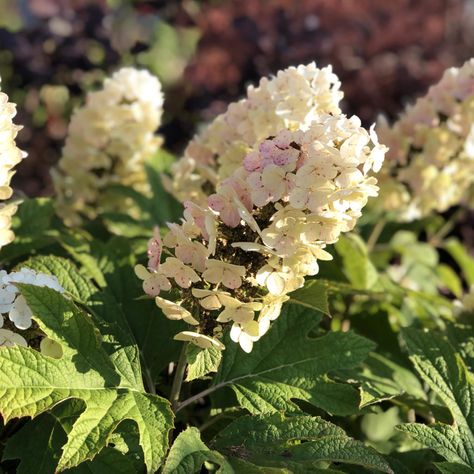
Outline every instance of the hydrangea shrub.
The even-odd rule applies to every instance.
[[[291,67],[248,88],[246,96],[198,131],[178,159],[166,151],[158,130],[166,104],[159,80],[147,71],[126,67],[105,80],[101,89],[88,93],[84,105],[73,113],[60,162],[53,172],[55,194],[52,198],[14,199],[10,179],[25,154],[16,145],[15,107],[0,91],[0,200],[0,395],[2,472],[240,473],[361,472],[403,473],[412,472],[468,473],[474,470],[474,425],[472,413],[474,256],[459,238],[458,225],[466,220],[472,189],[473,61],[450,71],[392,125],[382,120],[375,128],[341,112],[342,86],[330,67],[318,68],[315,63]]]

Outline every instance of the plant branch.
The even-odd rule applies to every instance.
[[[381,218],[376,224],[373,228],[367,242],[367,249],[369,253],[374,249],[374,247],[378,240],[385,226],[387,221],[383,218]]]
[[[438,231],[429,238],[428,243],[436,247],[440,245],[443,239],[452,231],[455,226],[458,219],[462,214],[465,210],[463,208],[459,208],[443,225]]]
[[[176,412],[178,411],[179,400],[182,384],[183,383],[186,366],[186,350],[188,343],[184,341],[181,351],[175,373],[171,390],[170,399],[173,411]]]
[[[228,384],[225,382],[214,386],[212,386],[185,400],[181,403],[178,406],[175,412],[177,413],[179,411],[183,408],[212,393],[218,389]]]

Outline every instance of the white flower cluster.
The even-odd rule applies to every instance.
[[[212,193],[219,182],[228,177],[240,166],[243,159],[260,141],[275,135],[282,130],[306,130],[315,119],[324,114],[341,114],[339,103],[344,94],[339,90],[340,82],[330,66],[320,69],[314,63],[303,65],[280,71],[272,79],[262,78],[258,87],[250,86],[247,91],[247,97],[229,106],[226,112],[220,115],[189,143],[182,158],[172,167],[172,180],[164,176],[164,186],[180,201],[190,200],[205,205],[207,196]]]
[[[8,244],[13,241],[14,235],[11,229],[11,219],[17,208],[14,202],[4,202],[10,199],[13,193],[10,183],[12,177],[14,173],[13,168],[27,155],[17,147],[15,141],[17,134],[21,127],[13,123],[13,119],[16,114],[16,108],[15,104],[8,102],[8,96],[0,91],[0,248]]]
[[[409,221],[423,217],[434,211],[442,212],[466,199],[468,189],[474,182],[474,58],[459,68],[449,68],[444,74],[440,82],[430,88],[427,94],[406,110],[392,127],[388,126],[385,118],[380,120],[377,130],[381,140],[390,147],[384,167],[379,177],[381,192],[379,201],[386,210],[394,211],[401,220]]]
[[[348,118],[343,115],[320,115],[302,129],[284,129],[263,140],[248,153],[231,175],[218,184],[216,193],[208,197],[206,208],[190,201],[185,202],[184,218],[180,224],[168,224],[169,231],[162,242],[158,231],[150,242],[148,269],[139,265],[135,271],[143,281],[144,292],[155,298],[157,304],[169,319],[181,319],[195,327],[195,331],[184,331],[175,337],[179,340],[189,340],[202,347],[224,348],[219,339],[225,327],[231,325],[230,337],[247,352],[251,352],[254,343],[267,332],[272,321],[277,318],[289,293],[303,286],[305,276],[318,274],[318,260],[331,260],[331,255],[324,250],[327,245],[337,241],[341,232],[352,230],[369,197],[378,195],[377,180],[369,174],[381,168],[386,148],[378,143],[375,132],[365,130],[357,117]],[[179,288],[180,299],[174,302],[161,294]],[[161,257],[165,250],[167,256],[161,263]]]
[[[4,270],[0,270],[0,346],[22,345],[27,347],[27,342],[23,336],[12,330],[3,328],[5,320],[3,315],[7,315],[12,327],[19,330],[28,330],[32,325],[32,318],[33,314],[24,297],[20,294],[16,284],[19,283],[24,283],[42,287],[47,287],[55,290],[61,294],[65,291],[59,283],[56,277],[42,273],[38,273],[27,268],[23,268],[19,271],[8,273]]]
[[[93,219],[97,214],[98,209],[114,210],[124,203],[117,201],[117,197],[112,198],[104,192],[110,184],[123,184],[146,192],[148,188],[144,164],[145,160],[156,152],[161,144],[161,138],[154,134],[161,122],[163,97],[159,80],[146,71],[132,68],[123,68],[104,81],[103,89],[88,94],[85,105],[74,112],[69,127],[68,135],[58,169],[53,172],[53,180],[57,194],[57,210],[68,225],[81,223],[81,213]]]

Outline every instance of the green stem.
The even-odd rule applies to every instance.
[[[382,218],[376,223],[376,224],[373,228],[367,242],[367,249],[369,253],[374,249],[374,247],[378,240],[386,224],[386,220]]]
[[[434,246],[434,247],[438,247],[441,243],[444,237],[445,237],[452,231],[455,226],[458,219],[462,214],[465,210],[463,208],[459,208],[443,225],[436,233],[429,238],[428,243]]]
[[[186,350],[188,343],[184,342],[182,347],[175,373],[171,390],[170,399],[172,406],[173,411],[176,412],[179,404],[179,400],[182,384],[183,383],[186,366]]]
[[[180,411],[180,410],[189,405],[201,399],[217,390],[222,387],[228,384],[228,382],[224,382],[217,385],[213,386],[212,386],[185,400],[177,406],[176,412]]]
[[[155,383],[154,382],[150,372],[148,368],[144,366],[143,374],[146,385],[147,391],[152,394],[156,395]]]

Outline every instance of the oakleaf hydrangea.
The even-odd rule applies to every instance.
[[[195,136],[186,149],[183,157],[172,167],[172,178],[164,177],[164,185],[180,201],[190,200],[198,204],[205,205],[207,196],[213,192],[219,182],[231,176],[240,165],[244,157],[261,141],[276,134],[282,130],[306,130],[315,119],[324,114],[340,114],[339,103],[344,94],[339,90],[340,82],[330,66],[320,69],[314,62],[280,71],[273,78],[261,78],[258,87],[249,86],[246,98],[231,104],[226,112],[215,118],[209,126]]]
[[[81,223],[81,214],[93,219],[100,210],[112,211],[124,204],[117,196],[106,193],[107,187],[114,184],[119,184],[134,187],[137,191],[148,192],[148,186],[144,164],[146,159],[156,153],[161,144],[161,138],[154,134],[160,124],[162,115],[163,97],[159,80],[146,71],[132,68],[123,68],[104,81],[103,89],[88,93],[85,105],[75,111],[70,122],[67,140],[57,169],[53,173],[53,179],[57,195],[57,211],[68,225]]]
[[[231,175],[217,182],[215,192],[206,198],[206,205],[187,200],[180,224],[168,224],[169,231],[162,240],[158,228],[149,243],[149,267],[137,266],[136,273],[143,281],[143,290],[154,299],[167,318],[186,321],[192,328],[177,335],[176,339],[191,342],[203,348],[213,347],[223,349],[221,339],[224,329],[230,328],[230,337],[247,352],[251,351],[254,343],[263,336],[280,313],[289,293],[303,286],[305,277],[318,274],[318,260],[330,260],[331,256],[324,248],[337,241],[341,233],[352,230],[369,198],[378,195],[377,179],[371,175],[381,169],[386,147],[378,143],[374,129],[365,130],[356,116],[349,118],[337,112],[315,115],[309,124],[302,117],[301,129],[294,124],[261,140],[249,149]]]
[[[13,193],[10,182],[13,175],[15,166],[19,164],[26,154],[18,148],[15,141],[17,134],[21,127],[13,123],[13,119],[16,114],[16,105],[8,101],[8,96],[2,92],[0,87],[0,248],[12,242],[14,238],[14,234],[11,228],[11,219],[17,209],[15,202],[9,201]]]
[[[380,119],[377,131],[383,141],[389,148],[385,165],[379,177],[381,192],[379,201],[385,210],[394,211],[400,220],[409,221],[426,216],[432,212],[445,212],[448,208],[466,200],[469,188],[474,182],[474,59],[471,59],[460,68],[451,68],[446,70],[440,82],[430,88],[427,94],[408,107],[396,122],[390,127],[385,119]]]

